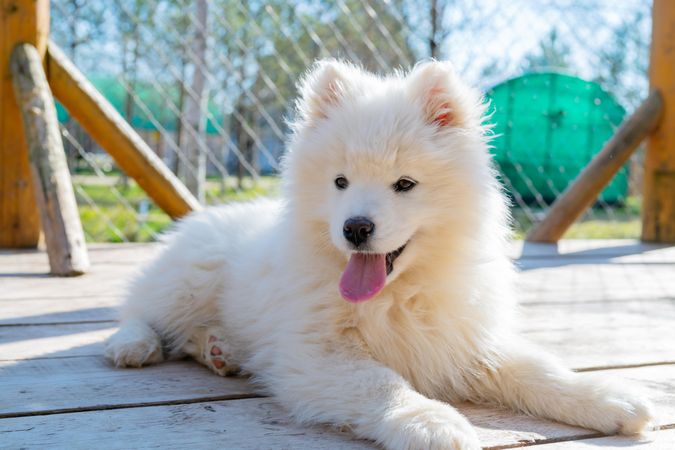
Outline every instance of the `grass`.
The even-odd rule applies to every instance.
[[[641,229],[640,211],[641,207],[641,199],[635,196],[631,196],[626,199],[625,204],[601,207],[597,206],[585,214],[582,219],[573,224],[564,235],[563,239],[636,239],[640,237]],[[514,219],[514,238],[523,239],[532,225],[532,221],[525,211],[519,208],[514,208],[512,212]],[[532,213],[538,218],[543,217],[544,211],[534,209]]]
[[[155,240],[157,236],[171,225],[172,221],[167,215],[154,205],[142,189],[131,180],[125,186],[119,183],[120,178],[115,176],[101,177],[80,174],[73,177],[83,227],[88,240],[95,242],[145,242]],[[636,197],[629,197],[624,206],[615,206],[610,209],[596,208],[569,229],[564,238],[581,239],[639,238],[640,233],[640,199]],[[279,178],[270,176],[262,176],[255,180],[245,177],[240,189],[233,178],[207,180],[206,187],[207,204],[223,204],[232,202],[249,200],[263,196],[275,196],[279,194]],[[517,208],[512,211],[514,218],[514,238],[520,239],[524,238],[532,223],[530,217],[521,209]],[[543,212],[534,210],[535,217],[540,217]]]
[[[79,175],[73,177],[81,220],[88,242],[145,242],[152,241],[172,224],[171,219],[151,201],[145,192],[134,182],[130,180],[126,185],[119,184],[119,177],[107,177],[103,179],[95,176]],[[222,181],[207,180],[205,200],[210,205],[249,200],[262,196],[278,196],[279,188],[278,178],[261,176],[255,181],[250,178],[244,178],[241,189],[236,186],[236,181],[233,177]]]

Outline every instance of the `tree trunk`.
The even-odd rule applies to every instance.
[[[206,148],[205,130],[206,126],[205,113],[207,96],[205,79],[207,40],[206,32],[208,9],[207,0],[196,0],[195,32],[192,50],[194,57],[194,68],[190,94],[185,99],[185,119],[192,130],[182,130],[180,147],[185,153],[189,167],[181,166],[185,168],[183,175],[187,188],[203,203],[205,195],[204,188],[206,173]],[[196,129],[196,133],[190,132]]]
[[[243,93],[235,107],[237,113],[235,117],[241,118],[239,120],[235,119],[234,121],[235,129],[235,135],[237,140],[237,144],[240,154],[237,159],[236,171],[237,181],[237,189],[243,189],[243,179],[246,172],[243,159],[247,161],[250,137],[246,131],[244,122],[247,120],[247,109],[244,104]]]
[[[438,43],[437,41],[439,13],[438,8],[438,0],[431,0],[430,7],[430,11],[431,33],[429,41],[429,49],[431,58],[437,58],[438,50]]]
[[[185,104],[185,97],[186,69],[187,63],[184,57],[181,57],[181,78],[178,83],[178,102],[177,107],[180,112],[179,116],[176,117],[175,130],[175,141],[180,147],[180,143],[183,142],[183,122],[184,118],[183,116]],[[182,167],[183,163],[179,155],[174,151],[172,153],[172,157],[170,167],[174,174],[178,176],[182,173]]]

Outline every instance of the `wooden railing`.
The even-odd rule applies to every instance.
[[[37,246],[40,229],[44,232],[51,271],[55,275],[70,276],[84,273],[88,265],[85,243],[57,121],[52,92],[88,132],[115,160],[119,166],[141,186],[160,208],[173,218],[178,218],[202,207],[195,198],[108,102],[87,80],[54,44],[48,42],[49,20],[49,0],[0,0],[3,4],[0,13],[0,49],[0,79],[2,83],[0,125],[0,247],[20,248]]]

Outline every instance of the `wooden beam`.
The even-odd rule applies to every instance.
[[[589,163],[575,180],[553,204],[543,221],[534,226],[525,239],[531,242],[544,242],[553,243],[558,241],[566,231],[596,200],[601,191],[611,180],[637,147],[654,129],[658,123],[664,108],[662,94],[658,91],[653,91],[628,120],[623,123],[603,148]]]
[[[39,238],[40,226],[37,209],[30,179],[27,145],[24,136],[20,110],[15,100],[9,66],[10,55],[15,45],[20,42],[27,42],[35,46],[42,58],[46,50],[49,28],[49,0],[0,0],[0,248],[36,247]]]
[[[645,161],[642,213],[642,239],[646,241],[675,243],[675,3],[671,0],[653,0],[652,38],[649,75],[651,88],[660,90],[663,94],[665,103],[664,114],[659,125],[648,139]]]
[[[50,41],[47,52],[47,71],[51,88],[57,98],[100,146],[104,148],[115,160],[125,173],[136,180],[140,186],[155,202],[161,208],[172,218],[179,218],[193,211],[201,209],[201,205],[177,178],[115,109],[68,59],[59,48]]]
[[[30,44],[17,44],[10,58],[10,67],[16,98],[22,113],[24,128],[29,149],[29,156],[33,185],[45,238],[51,273],[60,276],[71,276],[83,274],[89,265],[84,235],[73,190],[54,103],[42,65],[42,58],[34,46]]]

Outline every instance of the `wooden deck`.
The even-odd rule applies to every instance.
[[[190,360],[139,369],[114,369],[102,358],[102,341],[116,329],[115,312],[126,279],[159,248],[155,245],[96,245],[89,249],[93,265],[91,273],[81,278],[61,279],[47,276],[46,254],[35,252],[0,252],[0,448],[100,448],[359,449],[373,448],[371,443],[352,439],[349,434],[322,427],[300,427],[289,422],[274,400],[257,395],[244,379],[217,377]],[[631,241],[565,241],[558,246],[530,245],[513,248],[521,271],[522,333],[556,353],[576,369],[627,379],[641,385],[657,406],[659,430],[637,439],[601,436],[594,432],[495,409],[458,405],[476,426],[485,448],[498,449],[535,445],[543,450],[604,448],[675,449],[675,247],[648,246]]]

